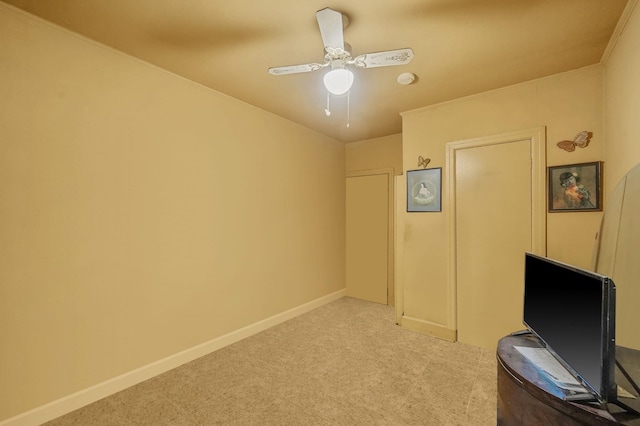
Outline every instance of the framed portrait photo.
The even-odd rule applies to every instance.
[[[441,179],[442,173],[442,168],[430,168],[432,169],[413,170],[407,171],[407,212],[441,212],[441,192],[442,184]]]
[[[576,164],[548,167],[548,212],[556,212],[597,211],[602,211],[602,162],[592,162]]]

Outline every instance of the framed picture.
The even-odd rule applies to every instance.
[[[432,169],[413,170],[407,171],[407,212],[441,212],[441,168],[430,168]]]
[[[548,167],[548,212],[598,211],[602,211],[602,162],[592,162],[577,164]]]

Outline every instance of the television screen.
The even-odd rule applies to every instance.
[[[592,391],[597,399],[604,402],[616,401],[615,366],[615,286],[611,279],[605,276],[562,263],[548,258],[526,253],[525,258],[524,325],[542,341],[550,352],[586,387]]]

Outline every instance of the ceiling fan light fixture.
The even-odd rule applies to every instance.
[[[325,74],[323,78],[324,84],[327,90],[331,93],[335,95],[342,95],[349,91],[353,83],[354,77],[353,73],[349,70],[345,68],[335,68]]]

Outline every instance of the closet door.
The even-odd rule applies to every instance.
[[[455,168],[456,239],[457,315],[459,341],[478,346],[495,349],[498,340],[506,334],[523,328],[522,319],[524,252],[532,250],[532,216],[531,148],[529,139],[466,148],[456,151]]]
[[[388,304],[389,274],[389,224],[390,220],[389,209],[389,174],[378,174],[351,176],[346,178],[346,288],[348,296],[384,304]]]

